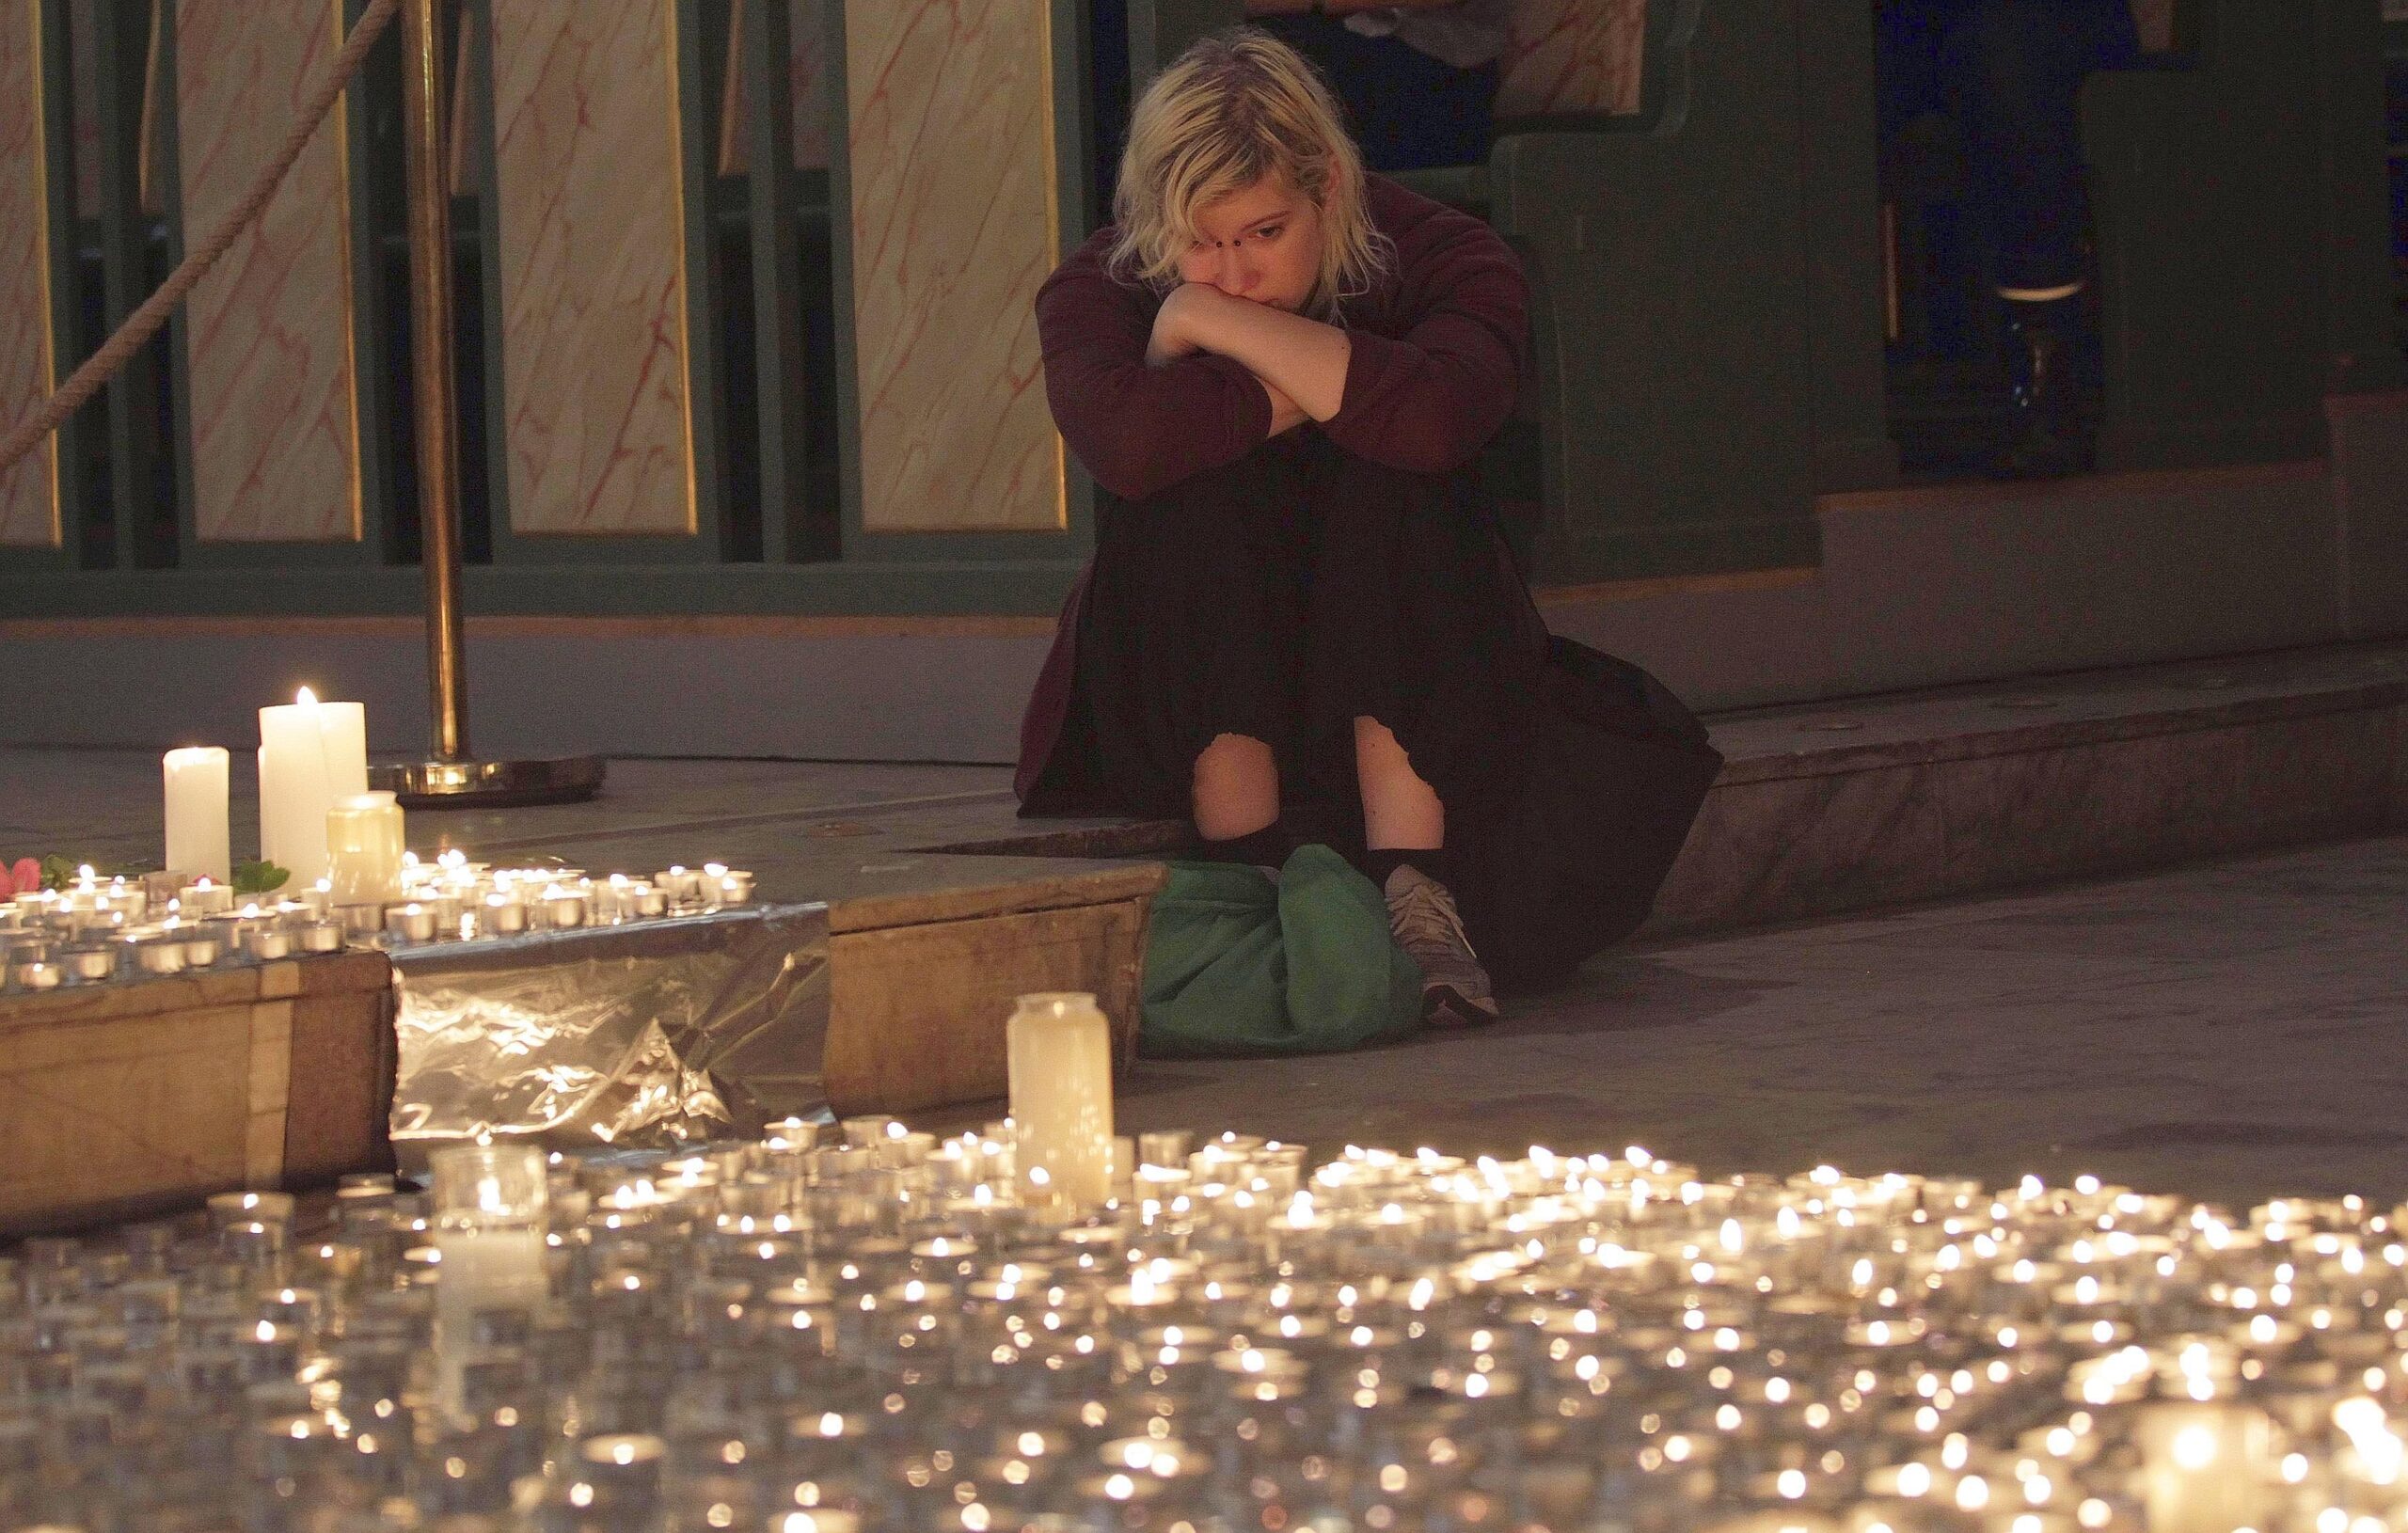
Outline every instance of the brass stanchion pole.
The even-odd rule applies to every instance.
[[[444,179],[442,67],[435,0],[403,0],[404,130],[412,298],[412,354],[422,560],[426,589],[431,760],[379,766],[371,774],[377,786],[394,790],[410,808],[473,807],[574,800],[590,797],[603,781],[604,764],[594,757],[499,762],[475,760],[469,751],[466,719],[464,631],[461,608],[449,188]]]
[[[432,739],[436,759],[458,760],[467,751],[462,665],[463,629],[458,595],[460,554],[457,523],[455,416],[449,192],[438,148],[441,123],[440,51],[433,0],[404,0],[404,30],[408,228],[412,266],[412,337],[422,559],[426,588]]]

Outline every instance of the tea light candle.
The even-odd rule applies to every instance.
[[[244,950],[254,960],[265,962],[286,958],[291,954],[293,943],[291,935],[280,927],[272,925],[257,925],[246,929],[243,940]]]
[[[326,811],[325,835],[329,861],[328,877],[336,904],[367,904],[391,900],[403,894],[404,815],[391,792],[370,792],[341,798]]]
[[[298,930],[299,944],[303,952],[322,954],[341,951],[344,944],[344,932],[341,923],[329,921],[313,921],[303,924]]]
[[[657,918],[667,915],[669,907],[669,896],[661,888],[648,881],[639,880],[632,885],[630,898],[634,906],[633,914],[645,918]]]
[[[583,926],[586,923],[587,900],[582,892],[555,885],[546,889],[543,897],[543,908],[547,924],[555,929],[571,929]]]
[[[730,906],[746,904],[752,899],[754,881],[754,875],[747,870],[724,871],[718,879],[720,904]]]
[[[167,751],[163,758],[165,802],[165,867],[186,875],[205,875],[222,883],[230,878],[231,865],[229,828],[229,751],[221,747],[189,747]]]
[[[699,876],[681,865],[673,865],[654,875],[652,881],[656,887],[664,893],[668,901],[673,905],[695,898],[700,881]]]
[[[330,878],[321,877],[312,883],[305,886],[299,891],[300,902],[305,909],[317,918],[324,919],[331,913],[335,905]]]
[[[232,909],[233,893],[230,888],[205,876],[193,884],[181,890],[178,896],[181,914],[188,920],[226,913]]]
[[[185,966],[192,968],[205,968],[214,966],[223,952],[224,942],[222,936],[214,932],[203,932],[186,936],[182,944]]]
[[[289,869],[298,882],[312,882],[329,874],[325,814],[340,799],[367,793],[364,707],[350,702],[321,703],[304,687],[293,705],[260,708],[260,788],[261,857]]]
[[[116,971],[118,953],[113,947],[103,945],[72,949],[62,955],[60,963],[67,972],[79,982],[89,983],[103,981],[112,977]]]
[[[16,963],[10,971],[15,984],[21,988],[31,990],[46,990],[57,988],[62,981],[62,973],[58,966],[42,960],[35,959]]]
[[[432,941],[436,932],[436,914],[432,909],[414,903],[390,909],[386,914],[386,927],[393,935],[411,942]]]
[[[1017,1153],[1017,1172],[1023,1194],[1041,1202],[1064,1201],[1076,1208],[1101,1205],[1110,1194],[1113,1129],[1109,1023],[1091,994],[1069,992],[1022,995],[1007,1023],[1007,1076]]]
[[[524,903],[514,895],[499,893],[487,896],[483,916],[485,929],[497,935],[511,935],[522,933],[527,929],[528,912]]]
[[[165,975],[182,972],[186,967],[185,944],[181,937],[168,937],[135,942],[135,949],[138,966],[144,973]]]

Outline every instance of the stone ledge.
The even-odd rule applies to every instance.
[[[2408,698],[2408,644],[2296,650],[1727,714],[1708,721],[1728,760],[1643,935],[1664,937],[1798,920],[2390,830],[2408,798],[2400,721]],[[1187,843],[1179,822],[1077,823],[1057,830],[1018,820],[950,838],[942,852],[1065,857],[1157,857]]]

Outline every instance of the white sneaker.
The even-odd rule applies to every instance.
[[[1422,1017],[1430,1025],[1447,1027],[1478,1026],[1497,1019],[1498,1013],[1489,978],[1469,943],[1452,896],[1445,886],[1410,865],[1400,865],[1390,874],[1384,891],[1395,940],[1420,968],[1423,976]]]

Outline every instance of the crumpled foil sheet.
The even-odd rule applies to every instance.
[[[399,1068],[391,1121],[394,1148],[406,1170],[444,1142],[481,1137],[533,1139],[556,1146],[659,1148],[757,1132],[766,1115],[815,1115],[826,1106],[818,1083],[830,1009],[829,930],[824,904],[753,907],[667,921],[397,949]]]

